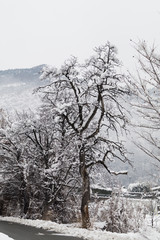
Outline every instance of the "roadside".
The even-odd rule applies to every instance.
[[[151,227],[147,225],[142,229],[140,229],[140,231],[135,233],[131,232],[126,234],[108,232],[100,230],[96,230],[96,227],[93,227],[89,230],[78,227],[74,224],[67,225],[63,224],[58,224],[50,221],[36,220],[23,219],[12,217],[0,217],[0,221],[5,221],[23,224],[27,226],[30,226],[38,228],[37,232],[38,231],[42,230],[42,229],[51,231],[53,233],[53,232],[57,232],[66,236],[70,235],[69,240],[71,240],[71,236],[81,238],[88,240],[140,240],[147,240],[145,239],[152,240],[160,240],[160,219],[158,218],[157,224],[157,228],[151,228]],[[18,240],[24,240],[26,239],[22,238]],[[53,240],[53,235],[52,236],[52,240]],[[43,240],[43,238],[39,238],[41,239]]]
[[[14,240],[9,237],[8,236],[8,235],[1,233],[0,234],[0,239],[3,240]]]
[[[65,236],[61,234],[60,235],[56,233],[53,231],[48,231],[41,228],[31,227],[33,226],[27,226],[17,223],[5,221],[0,221],[0,232],[3,233],[2,235],[4,237],[4,239],[8,240],[11,238],[11,239],[18,240],[81,240],[78,238],[69,236]],[[0,236],[0,240],[4,240],[2,239],[1,238],[1,234]],[[8,236],[11,237],[9,238],[8,239],[7,235]],[[5,236],[3,234],[6,234],[7,236]]]

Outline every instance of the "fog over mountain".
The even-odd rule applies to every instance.
[[[10,70],[0,71],[0,108],[6,109],[7,111],[11,112],[18,111],[22,111],[30,108],[30,109],[34,110],[40,104],[40,100],[37,95],[33,94],[34,89],[35,89],[43,84],[39,79],[42,69],[44,65],[40,65],[32,68],[26,69],[12,69]]]
[[[33,93],[36,88],[46,83],[41,81],[40,77],[42,69],[45,65],[42,65],[27,69],[15,69],[0,71],[0,109],[4,109],[10,114],[14,114],[15,110],[21,112],[30,109],[34,111],[41,103],[41,101],[37,94]],[[158,174],[158,170],[154,165],[155,161],[151,159],[134,145],[131,141],[132,139],[137,141],[137,134],[133,133],[133,129],[130,127],[127,138],[125,135],[126,148],[130,152],[129,157],[131,160],[132,165],[124,164],[120,162],[111,163],[110,167],[118,171],[122,169],[128,170],[128,176],[119,176],[115,178],[115,180],[127,186],[130,182],[131,183],[138,181],[145,182],[150,181],[148,182],[156,183]],[[107,186],[107,180],[109,176],[106,177],[105,171],[103,177],[103,181],[104,181],[102,185]],[[100,178],[99,182],[102,183]]]

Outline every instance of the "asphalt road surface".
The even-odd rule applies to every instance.
[[[0,221],[0,232],[1,232],[7,235],[15,240],[82,240],[82,239],[74,237],[69,236],[65,236],[59,235],[52,231],[47,231],[45,230],[19,224],[5,221]]]

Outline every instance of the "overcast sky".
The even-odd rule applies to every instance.
[[[158,47],[160,44],[160,0],[0,0],[0,69],[17,68],[26,68],[38,65],[43,63],[58,66],[66,59],[73,55],[77,56],[81,61],[91,55],[93,48],[109,41],[117,46],[119,53],[119,57],[127,67],[131,64],[131,59],[134,51],[131,45],[130,39],[136,41],[144,39],[151,45],[154,41]]]

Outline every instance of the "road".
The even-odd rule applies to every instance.
[[[47,231],[45,230],[19,224],[5,221],[0,221],[0,232],[1,232],[7,235],[15,240],[82,240],[79,238],[68,236],[56,235],[56,233],[52,231]]]

